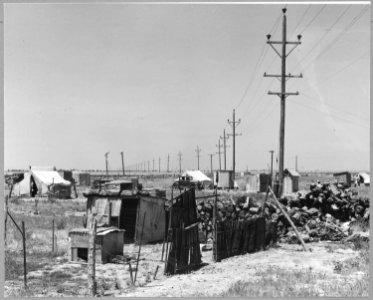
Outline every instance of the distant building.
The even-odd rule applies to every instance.
[[[333,175],[337,182],[337,183],[341,183],[344,184],[349,187],[351,186],[352,178],[352,176],[350,172],[345,171],[345,172],[334,173]]]
[[[284,172],[283,191],[283,195],[284,195],[296,192],[299,190],[299,181],[300,175],[297,171],[290,169],[285,169]]]

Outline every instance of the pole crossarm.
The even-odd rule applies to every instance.
[[[286,75],[283,77],[288,78],[303,78],[303,76],[301,72],[299,75],[293,75],[290,73]],[[276,77],[280,78],[283,76],[280,74],[268,74],[265,72],[263,76],[266,77]]]
[[[279,92],[274,92],[268,91],[268,95],[276,95],[280,97],[282,96],[282,95],[286,97],[292,95],[299,95],[299,94],[298,90],[297,92],[287,92],[283,93]]]
[[[267,41],[267,44],[281,44],[282,46],[283,42],[284,41]],[[301,41],[286,41],[286,44],[293,44],[297,45],[301,44]]]

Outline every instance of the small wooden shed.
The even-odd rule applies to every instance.
[[[95,241],[96,257],[96,263],[108,263],[117,255],[123,255],[124,235],[124,231],[114,227],[104,227],[99,229],[98,227]],[[76,261],[79,259],[88,260],[89,236],[89,230],[85,228],[77,228],[79,229],[74,229],[69,232],[70,242],[70,253],[72,261]]]
[[[284,195],[299,191],[299,181],[300,175],[297,171],[290,169],[286,169],[284,170],[283,189],[283,193]]]
[[[219,170],[214,172],[213,181],[214,179],[214,186],[215,186],[219,189],[233,189],[234,187],[233,175],[233,171],[229,170]]]
[[[351,186],[352,178],[352,176],[350,172],[346,171],[344,172],[334,173],[333,175],[337,182],[340,183],[347,185],[349,187]]]

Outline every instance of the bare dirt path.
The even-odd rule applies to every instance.
[[[252,282],[258,281],[263,273],[267,276],[277,272],[270,271],[276,269],[294,272],[299,271],[315,274],[329,284],[339,280],[341,275],[334,272],[335,261],[342,261],[356,256],[358,252],[339,243],[331,242],[319,242],[307,244],[313,251],[304,252],[300,245],[288,244],[281,244],[277,247],[255,253],[236,256],[224,260],[218,263],[213,262],[212,251],[202,252],[202,260],[205,265],[199,269],[188,274],[169,276],[164,276],[164,262],[160,261],[162,249],[162,244],[148,245],[143,245],[138,271],[136,287],[131,287],[128,265],[111,263],[107,264],[97,264],[96,275],[99,296],[140,297],[164,297],[171,296],[175,297],[186,296],[194,297],[205,296],[216,296],[225,292],[234,284],[239,281]],[[34,290],[32,296],[85,296],[90,295],[87,286],[87,263],[67,261],[66,257],[60,257],[46,264],[38,270],[28,273],[29,286]],[[23,284],[21,276],[19,280],[5,282],[5,296],[17,294]],[[125,254],[136,257],[138,246],[134,244],[127,244],[124,249]],[[355,274],[349,275],[351,279],[358,279],[359,271]],[[156,278],[152,278],[158,265],[159,267]],[[300,279],[295,284],[304,284]],[[132,263],[133,269],[135,270],[136,263]],[[320,288],[320,296],[324,295]]]
[[[313,251],[311,252],[304,252],[299,245],[295,245],[283,244],[279,247],[260,252],[233,257],[226,259],[219,263],[212,263],[212,252],[203,252],[203,261],[210,264],[190,274],[163,277],[148,284],[142,287],[138,287],[134,290],[120,294],[117,296],[138,297],[187,296],[209,296],[218,295],[228,290],[231,285],[239,280],[252,281],[256,281],[256,274],[258,270],[264,270],[273,267],[289,270],[298,270],[311,271],[324,274],[328,277],[338,276],[334,272],[334,261],[344,260],[355,256],[356,252],[348,248],[339,248],[333,249],[332,243],[324,242],[309,245]]]

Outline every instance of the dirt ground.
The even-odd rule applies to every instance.
[[[219,262],[213,262],[212,251],[202,251],[203,266],[199,269],[188,274],[169,276],[163,274],[164,264],[161,260],[162,244],[146,245],[142,247],[137,276],[136,287],[131,286],[130,274],[128,265],[116,263],[102,264],[97,264],[96,274],[98,295],[105,296],[136,297],[191,296],[209,296],[220,295],[226,291],[235,283],[241,280],[255,282],[258,278],[258,271],[272,270],[275,268],[288,271],[301,271],[314,274],[319,277],[318,284],[325,283],[332,284],[339,281],[342,275],[336,273],[334,269],[336,261],[343,261],[357,255],[356,251],[351,248],[336,242],[320,242],[307,244],[312,251],[303,251],[300,245],[290,244],[281,244],[264,251],[232,257]],[[90,294],[87,288],[87,264],[83,262],[70,262],[66,256],[56,258],[47,262],[39,270],[28,273],[28,282],[33,291],[33,296],[53,297],[58,296],[86,296]],[[21,276],[18,280],[5,282],[5,296],[17,295],[23,284]],[[134,244],[129,244],[124,246],[124,253],[133,258],[137,257],[138,246]],[[358,280],[362,272],[357,271],[349,276],[348,281]],[[318,296],[327,296],[321,287]],[[136,263],[132,262],[132,269],[135,273]],[[158,265],[159,267],[155,280],[154,275]]]

